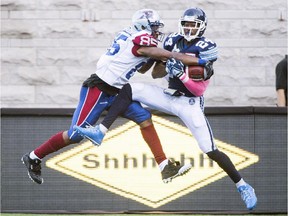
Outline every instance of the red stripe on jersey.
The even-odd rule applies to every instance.
[[[94,107],[97,103],[101,95],[102,91],[101,92],[98,88],[94,87],[95,88],[88,88],[88,89],[83,105],[79,114],[79,119],[78,117],[77,125],[81,125],[86,119],[89,115],[93,109]]]
[[[138,57],[142,55],[139,55],[137,51],[141,46],[134,44],[134,47],[133,45],[131,52],[132,50],[133,55],[137,57]]]

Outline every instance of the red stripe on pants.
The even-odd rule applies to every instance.
[[[92,87],[94,88],[88,88],[88,89],[84,103],[83,103],[81,111],[80,111],[77,123],[77,125],[81,125],[86,119],[89,115],[97,103],[101,95],[102,91],[101,91],[96,87]]]

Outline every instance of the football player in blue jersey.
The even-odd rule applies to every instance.
[[[172,58],[166,62],[156,61],[152,73],[153,78],[159,78],[166,75],[168,82],[168,88],[164,89],[158,86],[141,83],[132,83],[124,85],[122,89],[101,124],[94,127],[86,128],[74,127],[76,131],[96,144],[101,144],[105,134],[116,119],[118,115],[123,114],[132,101],[138,101],[154,109],[170,114],[178,116],[190,130],[196,139],[201,150],[210,158],[216,162],[227,174],[235,184],[247,208],[251,210],[257,205],[257,199],[254,189],[247,183],[244,180],[236,169],[229,157],[223,152],[218,149],[214,141],[212,130],[204,113],[204,93],[210,82],[210,78],[214,73],[213,64],[217,59],[218,52],[216,43],[209,39],[203,36],[207,26],[207,18],[205,12],[198,8],[188,8],[183,14],[179,22],[179,32],[168,35],[164,42],[164,49],[170,51],[183,53],[197,57],[206,61],[204,72],[202,79],[195,79],[189,72],[189,67],[184,65],[179,61]]]

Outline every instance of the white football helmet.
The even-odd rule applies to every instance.
[[[155,36],[159,41],[159,36],[163,37],[164,35],[163,33],[159,31],[159,27],[160,28],[164,27],[164,24],[159,15],[155,10],[151,9],[142,9],[135,12],[132,18],[132,22],[133,26],[136,31],[140,31],[145,30],[149,32]]]

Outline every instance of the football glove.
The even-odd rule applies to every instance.
[[[204,76],[204,80],[207,80],[211,78],[214,73],[213,62],[209,61],[208,60],[204,66],[205,71],[203,72],[205,73]]]
[[[177,60],[173,58],[169,59],[168,59],[166,63],[166,67],[165,69],[167,73],[171,76],[175,76],[179,78],[180,77],[183,75],[184,71],[184,64],[180,61]]]

